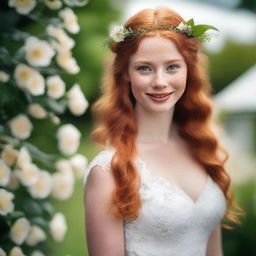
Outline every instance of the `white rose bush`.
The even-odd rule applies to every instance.
[[[0,44],[0,255],[9,256],[47,256],[51,251],[47,243],[51,241],[59,242],[63,240],[68,229],[65,217],[62,213],[55,210],[52,201],[57,200],[65,201],[71,197],[74,189],[75,179],[82,177],[87,165],[86,157],[77,153],[80,144],[81,134],[75,125],[68,123],[62,123],[60,116],[68,111],[75,116],[80,116],[85,113],[89,104],[78,83],[68,84],[65,80],[65,76],[78,74],[80,68],[72,53],[76,41],[71,37],[80,31],[77,17],[73,10],[74,7],[83,7],[88,1],[74,0],[6,0],[5,7],[13,21],[9,18],[8,26],[1,26]],[[38,122],[45,122],[55,129],[52,135],[55,141],[57,153],[49,152],[40,148],[31,139],[34,135],[38,136],[37,127]],[[35,31],[24,26],[16,26],[16,21],[21,21],[27,24],[37,23],[39,28]],[[49,134],[40,132],[40,137],[49,136]]]

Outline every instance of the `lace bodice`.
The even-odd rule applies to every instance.
[[[226,201],[223,193],[216,183],[215,183],[209,175],[205,185],[196,201],[193,201],[183,190],[176,186],[171,184],[163,178],[151,174],[142,160],[137,157],[136,164],[141,179],[140,194],[142,201],[142,206],[138,219],[131,221],[124,221],[125,256],[205,256],[208,239],[212,231],[224,216],[226,209]],[[107,149],[100,152],[89,164],[83,180],[86,185],[86,180],[90,170],[93,166],[98,165],[102,166],[105,171],[110,170],[111,159],[115,151],[111,149]]]

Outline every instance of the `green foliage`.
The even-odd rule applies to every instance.
[[[213,85],[216,93],[228,85],[234,80],[244,73],[248,69],[255,64],[256,56],[256,44],[248,45],[241,44],[230,41],[227,41],[224,48],[220,52],[216,53],[208,53],[210,64],[210,73]]]

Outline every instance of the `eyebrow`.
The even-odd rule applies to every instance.
[[[134,64],[145,64],[150,65],[153,63],[149,61],[139,60],[137,61],[135,61]],[[164,62],[166,63],[164,64],[176,62],[182,61],[183,62],[185,61],[182,59],[172,59]]]

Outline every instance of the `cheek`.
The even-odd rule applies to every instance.
[[[173,81],[173,86],[177,88],[174,89],[181,91],[179,92],[183,93],[186,87],[187,79],[187,72],[182,72],[178,74],[177,75]]]
[[[134,76],[130,76],[130,79],[132,90],[137,91],[143,90],[147,88],[150,84],[150,80],[149,77],[145,76],[137,75],[132,75]]]

